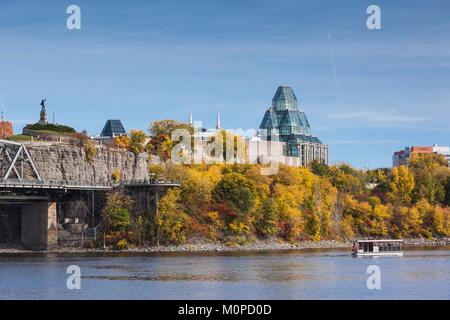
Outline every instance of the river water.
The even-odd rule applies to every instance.
[[[407,249],[403,257],[352,258],[348,250],[299,250],[276,252],[234,252],[212,253],[139,254],[48,254],[0,255],[0,299],[450,299],[450,247],[427,249],[421,248]],[[67,268],[72,265],[79,266],[81,274],[81,289],[68,290],[67,285]],[[367,268],[372,265],[379,266],[381,289],[368,289],[367,280],[371,275],[367,273]]]

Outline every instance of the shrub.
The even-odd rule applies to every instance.
[[[121,171],[117,169],[113,171],[111,177],[112,175],[112,180],[117,183],[121,181],[122,175]]]
[[[96,149],[94,144],[90,141],[87,141],[84,145],[85,155],[86,153],[86,159],[88,162],[92,162],[94,157],[96,153]]]
[[[36,123],[34,124],[30,124],[26,125],[26,128],[32,130],[38,131],[45,130],[53,131],[63,133],[75,133],[75,129],[71,127],[63,125],[51,124],[44,124]]]
[[[129,137],[125,135],[121,136],[118,136],[114,138],[114,142],[117,147],[125,149],[129,149],[129,148],[131,141],[130,137]]]
[[[122,239],[118,241],[116,245],[116,249],[119,250],[123,250],[128,248],[129,244],[127,240],[126,239]]]
[[[72,132],[72,137],[76,140],[77,140],[79,146],[83,146],[89,141],[89,137],[84,133],[82,133],[74,132],[73,134]]]

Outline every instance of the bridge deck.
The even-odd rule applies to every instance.
[[[1,180],[0,178],[0,189],[11,189],[52,190],[68,190],[91,191],[106,191],[115,189],[121,187],[179,187],[180,183],[174,181],[152,180],[127,180],[115,184],[109,183],[97,183],[76,181],[58,180],[27,180],[11,179]]]

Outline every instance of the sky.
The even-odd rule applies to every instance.
[[[308,118],[314,134],[330,147],[330,163],[347,162],[358,168],[391,167],[393,152],[410,145],[450,145],[450,2],[446,0],[331,1],[289,0],[211,0],[53,1],[0,0],[0,92],[5,118],[13,122],[15,131],[19,132],[24,125],[39,120],[40,99],[45,98],[50,121],[72,126],[93,135],[99,133],[107,119],[121,119],[126,129],[147,129],[152,121],[166,119],[187,121],[191,109],[195,121],[202,121],[204,127],[211,128],[215,125],[216,113],[220,109],[222,127],[236,129],[257,129],[279,85],[291,86]],[[369,30],[366,25],[367,6],[377,4],[381,10],[381,30]],[[81,8],[81,30],[67,30],[67,6],[74,4]]]

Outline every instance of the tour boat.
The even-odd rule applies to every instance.
[[[353,246],[353,250],[352,255],[356,257],[367,256],[402,256],[403,254],[402,248],[403,240],[393,239],[387,240],[358,240],[354,241]]]

